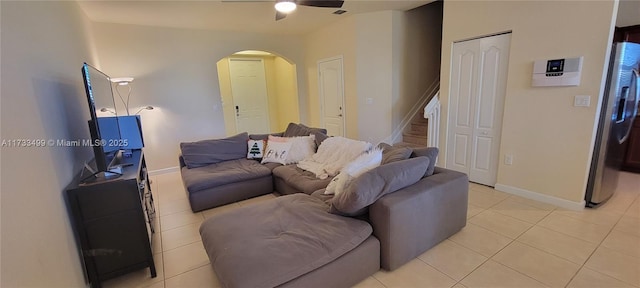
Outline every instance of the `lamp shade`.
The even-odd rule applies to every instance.
[[[110,78],[111,82],[116,83],[118,83],[118,85],[127,85],[135,79],[132,77],[119,77],[117,78]]]

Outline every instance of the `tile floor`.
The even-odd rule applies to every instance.
[[[468,224],[463,230],[393,272],[380,271],[361,282],[355,287],[613,287],[640,287],[640,174],[623,173],[618,190],[612,199],[599,208],[572,211],[500,192],[491,188],[471,183],[469,193]],[[219,287],[216,276],[210,265],[198,233],[199,225],[208,217],[226,210],[275,197],[267,195],[194,214],[191,211],[178,173],[153,176],[152,190],[155,196],[160,226],[153,245],[158,276],[151,279],[147,268],[103,283],[105,287],[145,287],[160,288],[189,287]]]

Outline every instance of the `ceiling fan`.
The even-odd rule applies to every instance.
[[[284,18],[290,13],[296,9],[297,5],[313,7],[328,8],[341,8],[345,2],[341,0],[276,0],[275,6],[276,12],[276,21],[280,20]],[[237,0],[222,0],[222,2],[266,2],[264,1]]]

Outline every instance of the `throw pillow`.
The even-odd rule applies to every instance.
[[[346,216],[356,216],[365,214],[369,205],[373,204],[377,200],[387,194],[392,193],[406,187],[414,184],[420,180],[424,174],[429,164],[429,158],[425,157],[418,157],[379,166],[367,172],[352,180],[347,186],[344,192],[335,196],[332,201],[330,209],[330,213]]]
[[[411,155],[413,151],[411,148],[405,147],[389,146],[383,150],[382,159],[382,164],[386,164],[394,162],[408,159]]]
[[[285,137],[269,136],[267,147],[272,142],[287,142],[291,143],[291,147],[286,157],[284,165],[290,164],[297,163],[306,158],[314,154],[316,150],[315,141],[315,135],[308,135],[310,136],[290,137]]]
[[[263,158],[264,146],[264,140],[248,140],[248,150],[247,159],[259,159]]]
[[[424,147],[422,148],[414,148],[412,153],[410,157],[418,157],[422,156],[430,158],[430,162],[427,170],[424,175],[424,178],[433,174],[435,169],[435,165],[439,151],[439,149],[435,147]]]
[[[287,157],[293,143],[287,142],[269,141],[266,148],[261,162],[262,164],[267,163],[279,163],[284,165],[288,164],[286,162]]]
[[[370,170],[380,165],[382,160],[382,150],[378,148],[374,148],[368,152],[364,153],[356,158],[355,160],[346,165],[336,177],[330,182],[325,191],[325,194],[333,194],[337,195],[343,192],[347,186],[353,179]]]
[[[180,147],[182,156],[188,169],[205,166],[225,161],[238,159],[246,157],[248,151],[246,142],[249,140],[248,134],[246,132],[237,135],[222,139],[217,139],[205,140],[194,142],[186,142],[180,143]]]

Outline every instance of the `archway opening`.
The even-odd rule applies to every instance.
[[[290,122],[299,122],[300,114],[298,100],[297,72],[295,63],[291,63],[286,59],[270,52],[254,50],[243,50],[223,58],[217,62],[218,77],[225,123],[225,130],[227,135],[233,135],[243,132],[247,132],[257,134],[279,132],[284,131]]]

